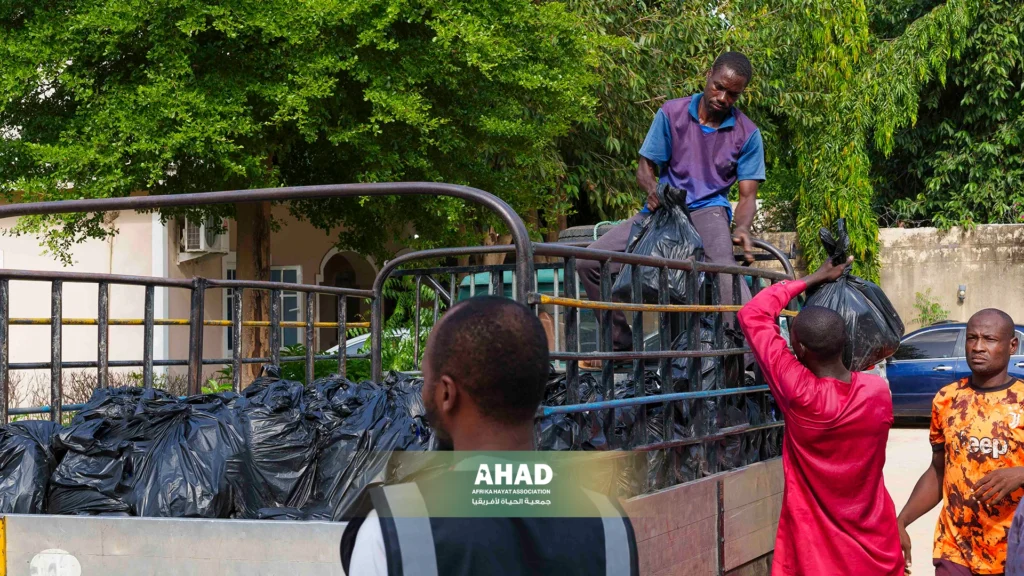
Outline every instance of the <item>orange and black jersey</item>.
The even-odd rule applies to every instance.
[[[947,560],[968,567],[976,574],[1000,574],[1004,572],[1008,535],[1016,508],[1024,492],[1024,488],[1019,489],[1003,500],[993,504],[981,502],[974,496],[974,487],[987,473],[998,469],[1024,465],[1024,382],[1014,379],[997,388],[981,389],[973,387],[968,378],[941,388],[933,401],[930,438],[934,450],[945,452],[945,468],[943,490],[943,505],[936,528],[934,558]]]

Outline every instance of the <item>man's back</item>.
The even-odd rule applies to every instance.
[[[886,382],[875,376],[853,372],[849,383],[833,378],[819,378],[796,359],[781,336],[775,321],[780,310],[807,287],[803,281],[781,283],[765,290],[739,313],[740,323],[786,421],[783,457],[785,488],[773,564],[773,575],[863,574],[895,576],[904,574],[894,505],[885,488],[882,475],[887,438],[893,421],[891,397]]]
[[[784,499],[775,553],[774,574],[902,574],[902,557],[898,544],[895,507],[883,483],[886,444],[893,420],[891,400],[885,381],[876,376],[854,372],[851,384],[832,379],[816,379],[811,385],[825,401],[813,406],[791,406],[785,411],[786,429],[783,452],[785,483]],[[828,546],[807,546],[809,540],[828,542]]]

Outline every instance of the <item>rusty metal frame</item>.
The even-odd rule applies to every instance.
[[[754,245],[765,253],[757,253],[757,261],[775,261],[782,264],[783,272],[750,267],[745,261],[734,265],[723,265],[691,260],[675,261],[592,249],[577,245],[534,243],[534,255],[560,257],[561,264],[537,264],[534,269],[562,268],[565,275],[565,296],[547,296],[532,290],[523,302],[532,306],[551,305],[565,310],[565,351],[557,350],[550,355],[551,359],[565,362],[568,400],[565,406],[542,406],[538,415],[542,418],[560,414],[576,415],[601,410],[613,411],[663,403],[667,413],[664,440],[653,443],[647,441],[645,413],[642,409],[638,416],[644,440],[640,445],[627,446],[632,451],[664,450],[698,444],[711,445],[727,438],[759,435],[760,444],[764,448],[769,433],[782,427],[785,423],[778,421],[722,428],[697,437],[678,437],[671,426],[671,414],[678,403],[749,396],[756,397],[763,415],[767,415],[769,390],[757,369],[754,385],[704,391],[700,389],[702,373],[697,362],[690,362],[690,390],[644,397],[642,387],[637,386],[635,398],[606,400],[601,402],[581,403],[578,396],[579,362],[583,360],[603,361],[599,386],[607,399],[612,388],[616,361],[632,361],[631,373],[635,381],[642,382],[646,361],[659,360],[661,374],[668,374],[672,359],[736,356],[751,353],[748,347],[728,348],[724,346],[723,314],[739,311],[740,283],[744,277],[752,278],[752,292],[756,293],[763,282],[776,282],[794,278],[795,273],[789,256],[767,242],[755,239]],[[425,268],[409,267],[419,261],[440,260],[469,255],[515,253],[513,245],[498,245],[426,250],[409,253],[386,263],[374,282],[373,348],[380,349],[383,319],[381,291],[386,280],[393,276],[414,276],[418,287],[423,282],[430,284],[439,296],[445,289],[434,277],[449,277],[448,303],[455,302],[456,274],[490,273],[489,292],[504,284],[500,275],[512,269],[517,299],[522,292],[516,265],[437,266]],[[607,330],[600,331],[598,352],[575,352],[579,339],[577,319],[581,309],[633,312],[634,351],[611,352],[611,333]],[[657,304],[640,303],[635,296],[632,302],[611,302],[611,281],[607,264],[612,262],[637,266],[651,266],[661,270],[662,300]],[[598,302],[578,300],[575,278],[576,263],[581,259],[601,262],[602,296]],[[672,327],[690,331],[691,341],[698,341],[701,333],[700,315],[714,314],[715,349],[671,350]],[[701,302],[697,293],[698,274],[705,274],[714,282],[720,273],[732,275],[734,303],[719,303],[717,290],[713,290],[713,302]],[[642,351],[643,312],[658,312],[662,342],[661,351]],[[690,286],[688,303],[673,305],[668,302],[668,270],[684,270]],[[377,381],[383,376],[379,365],[375,365],[373,374]],[[639,294],[639,275],[634,275],[634,295]],[[474,295],[478,280],[472,279],[469,293]],[[794,316],[795,312],[787,309],[782,316]],[[418,343],[420,332],[418,324],[414,333]],[[609,426],[615,419],[609,416],[605,421]],[[609,325],[607,316],[601,326]]]
[[[337,326],[339,335],[338,372],[344,376],[347,357],[345,349],[347,324],[342,300],[351,297],[373,299],[376,318],[381,310],[372,291],[296,284],[198,278],[182,279],[72,272],[54,272],[0,269],[0,423],[6,422],[9,414],[8,391],[10,370],[49,368],[51,375],[51,405],[19,413],[49,413],[51,419],[59,421],[62,413],[62,373],[64,368],[97,368],[99,385],[107,385],[109,367],[143,366],[144,386],[152,386],[153,366],[187,366],[189,391],[197,394],[202,384],[203,365],[220,364],[232,366],[234,389],[239,389],[241,364],[305,360],[308,379],[312,377],[313,361],[335,357],[314,355],[310,346],[315,328]],[[345,184],[275,188],[184,194],[12,204],[0,206],[0,218],[55,214],[105,212],[119,210],[149,211],[164,208],[352,197],[394,196],[448,196],[476,203],[495,213],[506,225],[512,237],[518,272],[525,278],[533,274],[533,247],[523,220],[507,203],[492,194],[467,186],[427,182]],[[49,362],[12,364],[9,357],[10,280],[50,282],[51,288],[51,314],[48,320],[51,330],[51,358]],[[145,286],[143,330],[144,356],[141,361],[109,361],[109,326],[136,323],[109,317],[109,284]],[[241,320],[241,291],[253,289],[271,291],[270,321],[266,323],[270,333],[270,358],[245,358],[241,357],[243,326],[263,324]],[[280,356],[280,328],[289,324],[281,321],[279,295],[284,289],[306,295],[307,315],[302,325],[305,329],[306,356],[297,358]],[[98,353],[96,362],[63,362],[61,355],[63,326],[78,323],[98,326]],[[97,319],[64,319],[61,312],[62,286],[66,282],[99,284],[99,313]],[[190,327],[188,360],[156,360],[152,357],[153,325],[184,324]],[[154,318],[154,287],[189,289],[192,295],[188,322]],[[203,357],[203,325],[227,326],[236,339],[232,358],[207,359]],[[204,313],[205,291],[218,288],[238,290],[233,321],[206,321]],[[316,294],[335,295],[339,300],[338,323],[314,322],[309,304]],[[377,345],[372,362],[379,367],[381,350]],[[525,302],[529,286],[523,286],[518,297]],[[15,319],[15,324],[34,323],[32,319]]]
[[[281,283],[197,278],[180,280],[103,274],[0,270],[0,416],[5,422],[9,413],[25,413],[25,408],[9,412],[6,400],[10,369],[49,368],[51,373],[51,406],[38,408],[57,421],[66,407],[61,405],[61,373],[64,368],[97,368],[101,385],[106,383],[109,367],[142,366],[147,387],[152,385],[153,366],[188,366],[190,391],[199,391],[203,365],[232,365],[237,389],[242,364],[305,360],[309,379],[316,359],[336,358],[342,375],[345,368],[345,307],[340,301],[338,322],[314,322],[309,304],[316,294],[331,294],[342,300],[350,297],[371,299],[371,362],[373,379],[382,380],[383,284],[391,275],[413,275],[417,286],[429,285],[434,292],[433,319],[440,317],[442,305],[456,301],[456,274],[490,272],[489,293],[505,292],[501,273],[512,270],[514,299],[529,305],[550,304],[564,311],[566,351],[553,353],[552,358],[564,361],[568,387],[568,405],[542,408],[541,415],[572,414],[600,410],[609,412],[659,403],[666,409],[664,438],[656,443],[645,442],[633,450],[659,450],[697,444],[709,445],[730,436],[765,434],[782,426],[782,422],[716,429],[700,436],[678,437],[673,430],[674,412],[678,403],[755,395],[764,414],[768,409],[768,392],[758,372],[754,385],[704,391],[701,386],[702,372],[697,362],[690,362],[690,389],[647,397],[638,389],[636,398],[581,404],[578,389],[580,360],[601,360],[600,387],[606,395],[614,389],[615,361],[632,363],[630,373],[641,382],[647,360],[657,360],[662,374],[668,374],[672,359],[740,355],[750,352],[746,347],[724,347],[722,315],[738,306],[742,277],[752,278],[752,293],[760,291],[763,281],[774,282],[795,277],[787,255],[764,241],[755,243],[764,253],[757,259],[781,261],[784,273],[737,265],[722,265],[696,261],[671,261],[569,245],[530,242],[524,221],[505,202],[485,192],[468,187],[433,183],[333,185],[23,204],[0,206],[0,218],[31,215],[122,210],[153,210],[159,208],[342,197],[399,195],[444,195],[475,202],[494,212],[510,229],[514,245],[432,249],[410,253],[387,262],[374,281],[372,291]],[[274,297],[284,290],[304,293],[308,307],[304,322],[295,322],[305,329],[307,346],[316,327],[339,327],[339,355],[317,357],[308,345],[305,357],[281,357],[279,328],[290,323],[282,322],[279,298],[271,297],[270,322],[244,322],[239,298],[235,298],[233,321],[206,320],[203,311],[206,289],[268,290]],[[145,286],[145,317],[141,322],[145,347],[151,349],[153,326],[172,322],[190,325],[189,358],[182,360],[154,360],[150,349],[140,361],[111,361],[107,358],[109,325],[121,325],[122,319],[109,319],[109,284]],[[51,362],[10,364],[8,344],[11,306],[9,280],[49,281],[51,288]],[[98,355],[96,362],[64,362],[60,354],[61,326],[81,322],[92,325],[92,319],[63,319],[61,312],[62,287],[65,282],[91,282],[99,284]],[[611,304],[611,263],[658,268],[663,289],[658,305],[639,302],[639,280],[634,282],[632,303]],[[154,286],[191,290],[192,301],[189,320],[155,318],[152,310]],[[402,269],[413,262],[492,253],[515,254],[512,265]],[[203,326],[209,324],[231,329],[236,341],[232,358],[206,359],[202,353]],[[579,309],[594,307],[605,314],[597,352],[574,352],[579,343]],[[602,303],[584,303],[578,299],[577,264],[581,259],[600,262]],[[633,312],[634,352],[613,352],[608,320],[614,311]],[[700,341],[702,314],[714,314],[714,350],[670,350],[673,334],[687,330],[693,342]],[[243,326],[270,327],[270,358],[242,358]],[[722,274],[732,275],[734,302],[719,303],[716,290],[708,303],[696,291],[701,273],[713,279]],[[560,267],[565,273],[564,298],[551,299],[537,293],[535,270]],[[641,351],[644,312],[657,312],[661,346],[660,352]],[[689,285],[687,301],[681,305],[668,305],[668,270],[682,270]],[[559,258],[560,264],[534,264],[535,255]],[[450,285],[446,291],[435,275],[447,275]],[[421,326],[416,322],[417,344]]]

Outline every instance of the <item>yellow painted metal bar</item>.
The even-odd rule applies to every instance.
[[[50,326],[51,318],[10,318],[9,325],[39,325]],[[62,325],[73,325],[94,326],[98,324],[97,318],[62,318]],[[141,319],[121,319],[113,318],[108,320],[109,326],[142,326],[145,322]],[[154,319],[154,325],[161,326],[189,326],[189,319]],[[230,327],[233,322],[229,320],[204,320],[204,326]],[[304,328],[307,324],[302,321],[282,321],[279,326],[287,328]],[[247,327],[270,327],[270,321],[243,321],[242,326]],[[339,327],[339,322],[314,322],[314,328],[335,328]],[[345,327],[352,328],[370,328],[370,322],[348,322]]]
[[[543,305],[554,305],[595,310],[602,310],[644,312],[708,313],[721,312],[738,312],[743,307],[736,305],[661,305],[590,301],[534,294],[533,296],[536,303]],[[798,313],[784,309],[780,315],[794,317]]]
[[[0,517],[0,576],[6,576],[7,574],[6,541],[6,517]]]

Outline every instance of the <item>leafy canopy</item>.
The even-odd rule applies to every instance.
[[[593,112],[600,36],[580,33],[580,17],[560,3],[523,0],[120,0],[10,0],[0,8],[0,154],[0,191],[10,200],[32,201],[125,196],[138,191],[161,194],[268,186],[373,181],[426,180],[468,184],[498,194],[520,211],[547,207],[555,181],[562,172],[555,140]],[[365,253],[381,255],[384,243],[414,225],[424,243],[447,244],[461,242],[457,225],[481,214],[458,200],[385,198],[368,200],[296,202],[291,210],[324,230],[348,225],[338,242]],[[73,243],[110,233],[99,214],[22,219],[17,232],[47,232],[46,246],[67,261]]]

